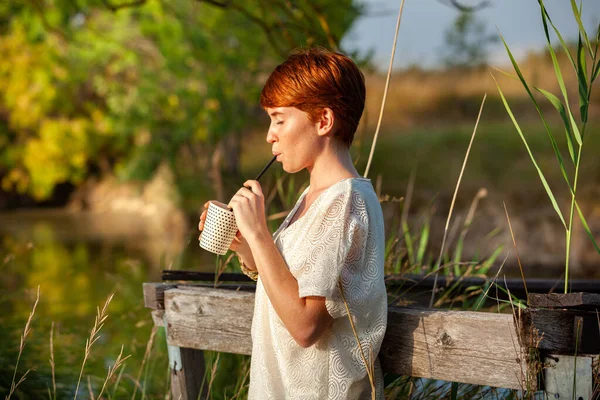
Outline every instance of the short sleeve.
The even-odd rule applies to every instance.
[[[320,205],[321,209],[312,222],[302,241],[301,251],[305,252],[302,263],[294,274],[298,282],[300,297],[315,296],[331,298],[336,294],[339,280],[344,270],[361,260],[366,246],[368,228],[364,220],[354,213],[349,193],[343,193],[336,196],[325,204]],[[344,275],[350,271],[347,270]]]

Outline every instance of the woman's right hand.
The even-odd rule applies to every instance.
[[[248,243],[239,230],[238,230],[230,246],[230,250],[235,251],[242,259],[248,268],[254,270],[256,269],[254,261],[251,250]],[[207,212],[210,202],[214,203],[225,208],[227,208],[226,204],[216,201],[209,201],[204,204],[204,208],[201,214],[199,223],[198,228],[201,233],[203,231],[206,218]]]

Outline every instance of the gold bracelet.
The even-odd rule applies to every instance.
[[[243,273],[250,278],[255,281],[257,281],[259,273],[256,271],[251,270],[246,267],[243,261],[239,256],[238,254],[238,259],[242,273]]]

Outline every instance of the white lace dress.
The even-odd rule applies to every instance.
[[[387,299],[384,281],[384,231],[382,211],[370,180],[362,178],[343,179],[325,190],[308,209],[305,215],[287,227],[308,189],[301,195],[295,207],[274,235],[276,244],[290,270],[298,281],[300,297],[315,296],[326,297],[326,308],[334,319],[331,329],[314,345],[304,349],[294,341],[272,306],[259,278],[257,284],[255,306],[252,327],[252,351],[249,399],[371,399],[370,383],[357,341],[352,331],[338,283],[341,277],[343,290],[366,358],[374,357],[377,398],[383,398],[383,378],[377,357],[387,324]]]

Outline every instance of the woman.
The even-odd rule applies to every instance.
[[[230,248],[238,253],[244,273],[258,278],[252,329],[252,353],[249,399],[359,399],[383,396],[383,380],[377,356],[387,325],[387,297],[383,278],[384,254],[384,231],[381,207],[370,181],[360,177],[353,164],[349,148],[364,108],[365,94],[364,77],[352,60],[345,56],[321,48],[295,52],[271,74],[262,91],[260,103],[272,119],[266,139],[284,170],[292,174],[306,168],[310,174],[310,184],[275,234],[271,236],[266,223],[263,192],[258,181],[247,181],[229,203],[235,214],[239,232]],[[203,212],[199,226],[201,231],[207,212]],[[348,308],[356,331],[355,335],[348,314]]]

